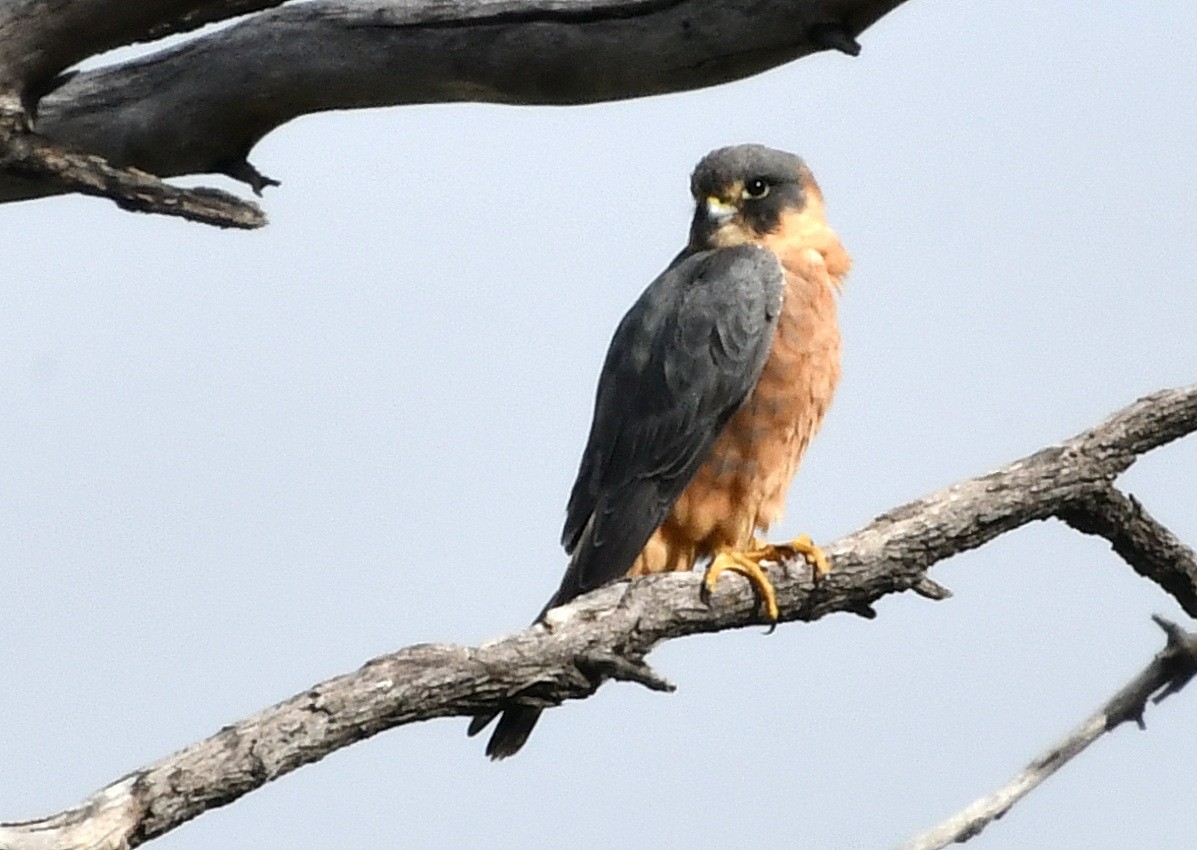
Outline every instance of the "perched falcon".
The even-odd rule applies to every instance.
[[[786,492],[801,458],[829,406],[840,372],[835,297],[851,260],[825,220],[823,198],[811,172],[798,156],[758,145],[741,145],[714,150],[699,162],[690,180],[696,206],[687,246],[639,298],[616,329],[600,376],[591,431],[568,504],[562,542],[571,558],[561,585],[540,614],[619,577],[691,569],[699,559],[710,558],[703,585],[711,592],[720,573],[729,570],[745,575],[758,589],[767,620],[779,617],[774,590],[760,563],[802,554],[820,576],[829,570],[826,558],[805,535],[785,545],[769,545],[756,540],[781,514]],[[516,706],[505,709],[486,750],[494,760],[513,755],[525,743],[540,713],[539,708]],[[494,715],[474,717],[469,734],[477,734]]]

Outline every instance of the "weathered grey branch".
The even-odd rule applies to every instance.
[[[1152,517],[1135,498],[1124,494],[1112,487],[1094,491],[1060,514],[1061,519],[1079,531],[1107,538],[1117,553],[1141,575],[1155,582],[1176,598],[1188,613],[1197,617],[1197,597],[1193,594],[1197,585],[1197,561],[1192,550]]]
[[[90,149],[32,133],[38,101],[72,77],[59,74],[69,66],[99,52],[136,41],[188,30],[203,24],[281,4],[280,0],[12,0],[0,7],[0,182],[38,194],[76,192],[110,198],[124,209],[165,214],[225,227],[260,227],[266,222],[260,209],[229,194],[207,189],[183,190],[165,184],[132,161],[110,162]]]
[[[1020,800],[1105,733],[1111,731],[1122,723],[1133,720],[1143,729],[1143,714],[1149,700],[1157,703],[1184,687],[1197,673],[1197,635],[1187,633],[1177,625],[1157,615],[1153,619],[1166,632],[1167,644],[1141,672],[1093,715],[1065,736],[1061,741],[1036,759],[1004,786],[993,793],[977,800],[958,813],[902,845],[898,850],[938,850],[954,843],[964,843],[981,832],[987,825],[1003,816]]]
[[[396,726],[443,716],[473,716],[513,702],[546,707],[591,695],[607,678],[635,681],[660,691],[673,687],[645,664],[645,657],[658,643],[688,635],[732,629],[763,622],[747,582],[724,581],[708,604],[700,601],[700,575],[686,573],[651,576],[602,588],[550,613],[547,622],[479,646],[417,645],[371,661],[359,670],[323,683],[113,783],[77,807],[46,819],[0,825],[0,850],[129,849],[340,748]],[[783,621],[814,620],[836,611],[873,616],[872,604],[887,594],[908,590],[943,599],[948,593],[924,574],[933,563],[971,549],[1028,522],[1081,512],[1143,453],[1197,430],[1197,385],[1158,392],[1127,407],[1093,429],[988,474],[955,485],[890,512],[825,548],[835,569],[815,586],[805,564],[787,564],[771,569]],[[1163,586],[1189,609],[1197,587],[1170,576]],[[1179,559],[1190,562],[1194,554],[1167,535]],[[1157,551],[1151,546],[1136,546],[1125,551]]]
[[[227,174],[259,190],[269,183],[248,164],[249,152],[264,135],[293,118],[318,111],[404,104],[473,101],[514,104],[578,104],[694,89],[745,77],[824,49],[858,52],[857,36],[904,0],[447,0],[352,2],[322,0],[277,8],[158,54],[109,68],[77,75],[40,101],[37,128],[48,137],[101,156],[114,165],[131,166],[164,177],[210,172]],[[61,192],[62,186],[0,176],[0,203]],[[194,6],[253,6],[194,2]]]
[[[203,188],[185,189],[172,186],[152,175],[133,168],[116,168],[96,156],[79,152],[30,132],[17,117],[0,115],[0,171],[37,180],[44,185],[60,186],[64,190],[110,199],[123,209],[169,215],[218,226],[246,229],[261,227],[266,223],[265,215],[257,205],[220,190]]]
[[[53,77],[65,69],[91,56],[119,46],[193,29],[207,23],[282,4],[283,0],[69,0],[8,0],[0,9],[0,111],[28,110]]]

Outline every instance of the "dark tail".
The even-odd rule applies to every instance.
[[[532,623],[539,623],[551,608],[562,605],[585,592],[625,574],[660,520],[655,520],[655,524],[635,529],[632,536],[621,535],[604,549],[593,544],[593,522],[587,522],[573,548],[569,565],[559,588]],[[486,747],[486,755],[493,760],[500,760],[514,755],[523,747],[533,730],[543,710],[535,707],[515,706],[504,710],[473,716],[467,731],[469,736],[475,736],[484,729],[498,716],[499,721]],[[619,564],[619,569],[610,571],[609,563]],[[641,510],[630,512],[634,516],[647,513]]]
[[[486,747],[486,755],[493,760],[500,760],[514,755],[523,747],[534,728],[542,712],[541,708],[513,707],[501,712],[474,716],[468,728],[468,735],[474,736],[484,729],[495,717],[499,717],[499,721]]]
[[[490,759],[496,761],[515,755],[526,743],[544,709],[524,706],[516,706],[499,711],[476,715],[472,718],[467,730],[468,736],[474,737],[498,717],[499,721],[487,745],[485,752]],[[565,581],[533,621],[533,625],[540,622],[551,608],[564,603],[578,593],[569,586],[571,574],[576,572],[574,565],[577,559],[573,556]]]
[[[472,718],[467,730],[467,735],[472,738],[482,731],[498,717],[499,721],[487,745],[485,753],[491,760],[496,761],[515,755],[525,744],[533,730],[543,710],[539,708],[520,706],[499,711],[476,715]],[[545,606],[532,624],[539,623],[549,609],[559,604],[560,590]]]

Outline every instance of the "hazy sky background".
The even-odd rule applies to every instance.
[[[248,235],[122,212],[106,202],[75,197],[0,207],[6,271],[0,286],[0,445],[0,669],[6,682],[0,748],[0,820],[48,815],[139,766],[376,655],[420,641],[475,642],[522,626],[555,587],[565,563],[557,536],[591,413],[595,380],[615,322],[686,238],[689,169],[711,147],[755,140],[803,154],[823,184],[830,218],[857,263],[841,300],[845,376],[836,402],[798,477],[778,539],[804,531],[829,542],[889,508],[1072,435],[1147,392],[1197,380],[1197,60],[1197,9],[1186,3],[912,1],[864,34],[861,58],[826,53],[720,89],[586,108],[439,106],[309,116],[266,138],[252,160],[284,185],[266,193],[270,227]],[[933,569],[955,599],[886,598],[872,623],[851,616],[672,642],[650,659],[680,690],[668,696],[621,684],[546,714],[525,752],[502,765],[487,762],[459,719],[402,728],[340,752],[154,842],[162,850],[313,848],[889,847],[994,788],[1120,688],[1163,644],[1149,614],[1184,615],[1164,592],[1133,574],[1103,543],[1053,523],[1031,526]],[[1148,711],[1146,733],[1123,726],[967,846],[974,848],[1167,848],[1191,846],[1197,783],[1197,688]],[[1122,482],[1183,539],[1197,544],[1197,440],[1190,438],[1146,457]]]

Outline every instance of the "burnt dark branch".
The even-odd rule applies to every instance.
[[[139,0],[75,0],[71,19],[85,20],[106,3],[121,14],[107,16],[104,27],[28,27],[0,13],[0,109],[6,94],[26,93],[26,112],[37,102],[39,133],[122,165],[164,177],[223,172],[259,191],[273,183],[247,164],[253,148],[265,135],[294,118],[323,111],[426,103],[586,104],[692,90],[748,77],[825,49],[857,52],[859,35],[905,0],[462,0],[357,4],[326,0],[281,5],[269,0],[171,0],[154,4]],[[179,32],[244,11],[266,10],[153,54],[105,68],[85,71],[49,92],[50,82],[65,66],[118,37],[127,41]],[[7,179],[0,173],[0,203],[74,190],[54,180]],[[51,51],[39,46],[60,30],[76,36],[72,43]]]

